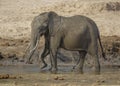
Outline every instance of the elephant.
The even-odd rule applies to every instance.
[[[104,53],[100,37],[100,33],[96,24],[93,20],[85,16],[81,15],[77,15],[69,17],[66,17],[58,15],[56,12],[51,11],[49,12],[44,12],[40,14],[34,18],[31,24],[31,38],[30,47],[30,51],[27,57],[28,61],[29,62],[39,42],[41,36],[44,36],[45,40],[45,47],[41,56],[41,60],[44,64],[45,65],[41,68],[45,68],[47,65],[47,64],[44,60],[45,57],[49,54],[50,54],[51,68],[51,72],[53,73],[57,73],[58,70],[57,65],[57,54],[59,49],[62,48],[66,50],[79,52],[80,56],[78,61],[75,67],[75,72],[83,74],[83,66],[86,54],[88,53],[89,54],[93,57],[95,66],[95,74],[100,74],[100,65],[98,55],[98,42],[99,42],[102,54],[102,56],[105,60],[105,53]]]

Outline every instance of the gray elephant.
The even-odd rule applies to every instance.
[[[51,66],[51,71],[54,73],[56,73],[58,69],[57,68],[57,53],[59,48],[62,48],[71,51],[78,51],[80,55],[79,61],[77,63],[75,67],[75,71],[79,73],[83,73],[83,66],[86,54],[88,53],[88,54],[92,55],[95,62],[95,73],[98,74],[100,73],[100,67],[98,55],[98,40],[100,45],[103,57],[105,58],[104,51],[103,53],[103,48],[101,43],[99,31],[94,21],[87,17],[80,15],[78,15],[70,17],[66,17],[60,16],[54,12],[44,12],[34,18],[31,24],[32,29],[31,32],[31,36],[30,51],[28,57],[28,62],[29,62],[39,42],[41,36],[44,35],[45,39],[45,47],[43,52],[41,56],[41,60],[44,64],[43,68],[47,66],[46,61],[45,63],[44,58],[49,54],[50,54]]]

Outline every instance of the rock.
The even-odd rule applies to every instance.
[[[57,76],[53,79],[56,80],[65,80],[63,77]]]
[[[59,77],[57,75],[55,78],[54,76],[54,80],[58,80]]]
[[[7,74],[1,74],[0,77],[0,79],[15,79],[20,78],[18,79],[24,78],[20,76],[16,77],[18,76],[14,76]]]
[[[2,74],[1,76],[0,74],[0,79],[8,79],[9,78],[9,74]]]

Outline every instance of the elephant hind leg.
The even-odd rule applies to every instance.
[[[94,60],[94,64],[93,64],[95,67],[95,74],[100,74],[100,66],[98,54],[98,47],[92,47],[94,48],[90,48],[92,49],[90,54],[93,58]]]
[[[83,68],[85,57],[87,53],[86,51],[79,51],[80,56],[78,61],[77,62],[76,66],[75,67],[75,72],[83,74]]]
[[[98,55],[97,53],[93,55],[94,61],[95,70],[95,74],[98,74],[96,75],[100,74],[100,65]]]
[[[100,65],[98,55],[98,46],[97,42],[93,42],[89,48],[88,51],[89,54],[93,57],[94,61],[95,70],[95,74],[100,74]]]

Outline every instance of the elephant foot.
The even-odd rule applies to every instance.
[[[99,67],[95,67],[94,75],[95,74],[96,75],[100,75],[100,68]]]
[[[49,70],[50,72],[52,69],[52,67],[50,67]]]
[[[73,71],[76,67],[77,66],[73,66],[72,70],[73,68]]]
[[[77,71],[79,70],[73,72],[77,73],[75,74],[83,74],[83,71]]]
[[[34,64],[30,61],[27,61],[24,63],[29,64]]]
[[[47,64],[45,64],[40,68],[43,69],[48,66],[47,65]]]
[[[75,68],[77,69],[72,70],[76,73],[79,74],[83,74],[83,70],[79,69]]]
[[[96,75],[100,75],[100,71],[95,71],[94,74]]]
[[[57,74],[57,69],[52,69],[51,67],[51,73],[53,74]]]

